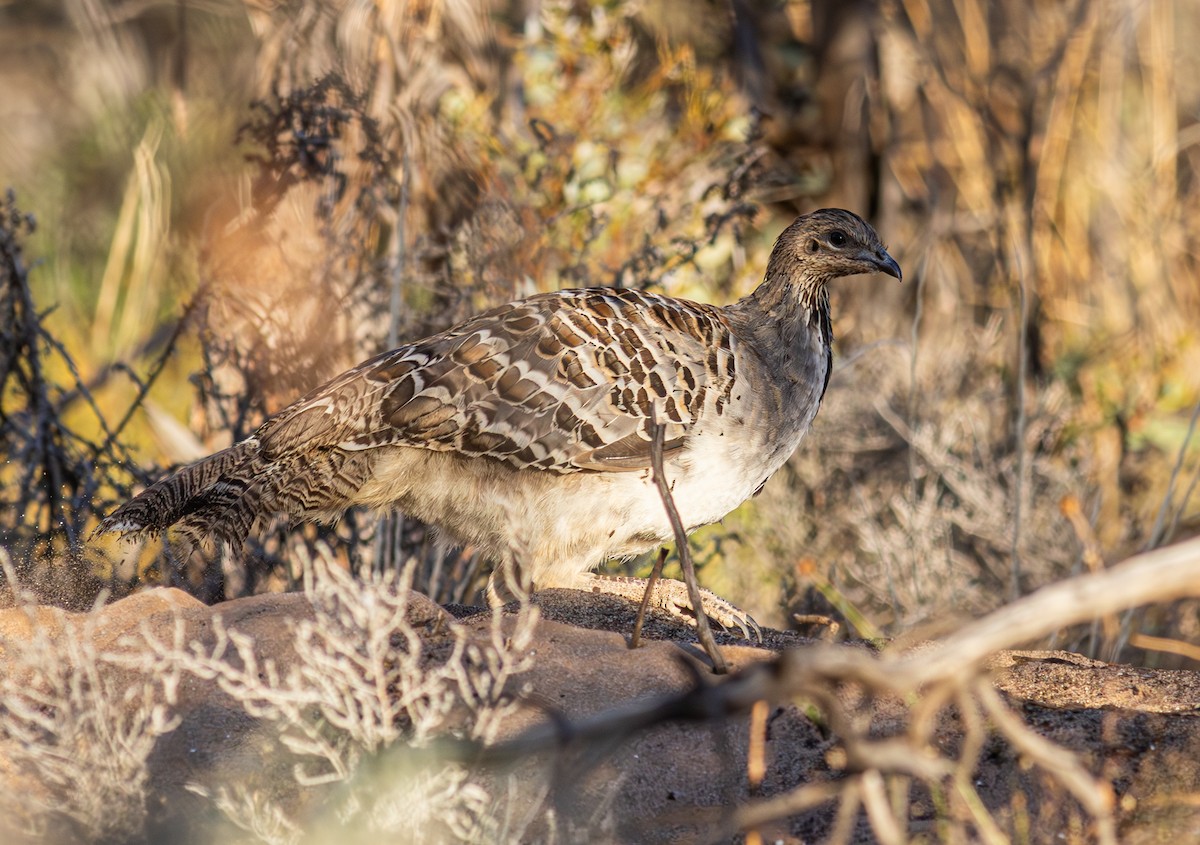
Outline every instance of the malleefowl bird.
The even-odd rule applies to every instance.
[[[159,533],[174,525],[193,542],[210,538],[237,545],[277,514],[301,520],[333,520],[351,506],[399,509],[484,552],[496,565],[488,588],[494,604],[513,596],[513,587],[594,589],[640,599],[643,583],[590,574],[605,559],[637,555],[674,538],[651,472],[651,418],[665,425],[665,475],[686,531],[718,521],[757,491],[792,454],[814,421],[831,376],[832,334],[827,283],[838,277],[879,271],[901,280],[901,271],[871,226],[850,211],[825,208],[797,218],[776,240],[761,286],[737,303],[721,307],[630,289],[596,288],[541,294],[500,306],[441,332],[383,353],[329,381],[270,418],[251,437],[158,481],[102,521],[99,532]],[[661,605],[683,616],[690,606],[681,582],[667,581],[660,588]],[[705,609],[726,627],[744,619],[737,609],[706,592]]]

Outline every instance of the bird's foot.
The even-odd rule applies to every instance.
[[[702,606],[706,616],[728,630],[740,629],[743,637],[749,640],[752,636],[762,642],[761,628],[749,614],[704,588],[700,588]],[[656,582],[650,602],[650,606],[664,611],[673,617],[694,626],[696,621],[686,583],[671,579],[660,579]],[[587,574],[577,588],[619,596],[637,604],[642,601],[648,580],[641,578]]]

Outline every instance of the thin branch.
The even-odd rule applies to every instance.
[[[1200,597],[1200,538],[1135,556],[1100,573],[1085,575],[1050,585],[959,630],[952,639],[944,640],[934,647],[895,661],[913,674],[912,679],[919,684],[932,682],[963,671],[965,666],[977,665],[999,650],[1016,647],[1047,635],[1056,630],[1100,616],[1151,603],[1183,597]]]
[[[164,348],[145,379],[137,381],[140,389],[122,417],[105,440],[94,452],[98,455],[103,453],[113,446],[132,418],[137,409],[141,407],[150,390],[165,368],[170,357],[174,352],[179,339],[199,304],[205,298],[206,290],[203,286],[185,307],[181,316],[166,341]]]
[[[1016,464],[1013,497],[1013,516],[1012,533],[1010,598],[1014,600],[1021,598],[1021,558],[1020,551],[1023,512],[1024,478],[1026,469],[1025,440],[1027,425],[1026,385],[1029,367],[1028,328],[1030,318],[1027,261],[1024,241],[1018,241],[1018,228],[1015,224],[1016,211],[1010,202],[1009,215],[1009,234],[1013,241],[1012,257],[1016,264],[1019,301],[1018,347],[1018,365],[1015,385],[1017,416],[1014,438]]]
[[[889,805],[884,780],[879,770],[873,768],[863,774],[861,780],[863,803],[873,830],[882,845],[904,845],[906,837]]]
[[[859,775],[844,779],[806,784],[800,787],[769,799],[751,803],[738,807],[731,815],[728,822],[704,841],[708,843],[724,842],[739,831],[761,826],[774,820],[787,817],[813,809],[838,798],[845,795],[847,788],[858,783]]]
[[[651,455],[653,479],[661,497],[675,536],[680,562],[696,621],[698,639],[713,663],[714,674],[727,674],[728,667],[716,644],[705,613],[686,534],[672,496],[665,474],[663,455],[663,447],[665,436],[665,427],[657,422],[654,406],[652,404],[648,423],[651,434]],[[653,581],[648,585],[643,604],[647,604],[653,585]]]

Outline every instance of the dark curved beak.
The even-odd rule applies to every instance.
[[[900,266],[886,251],[881,249],[877,254],[871,257],[870,261],[875,266],[878,271],[891,276],[902,282],[902,272]]]

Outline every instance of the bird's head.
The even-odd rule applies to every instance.
[[[820,285],[833,278],[864,273],[881,272],[902,280],[902,273],[898,264],[887,252],[875,230],[858,215],[844,209],[822,209],[797,218],[778,238],[768,263],[768,277],[778,274],[784,278]]]

